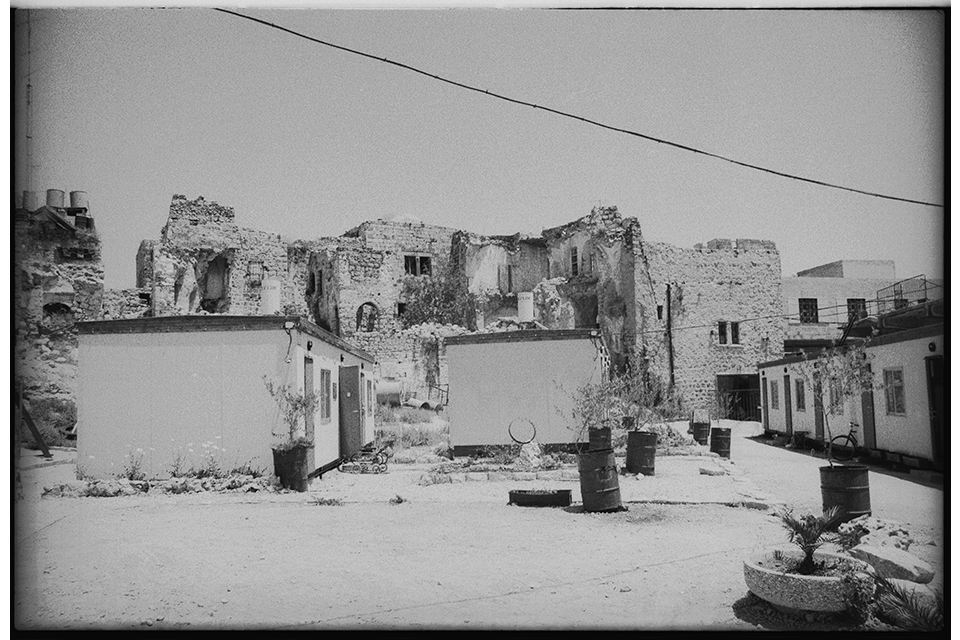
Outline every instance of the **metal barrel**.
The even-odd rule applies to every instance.
[[[611,432],[610,428],[604,427],[605,428],[589,429],[589,451],[599,451],[609,449],[611,448]]]
[[[710,451],[719,454],[720,457],[730,459],[731,428],[711,428],[710,445]]]
[[[871,515],[868,468],[861,465],[837,465],[820,467],[822,502],[824,512],[831,507],[836,506],[840,508],[840,517],[835,524],[839,525],[864,515]]]
[[[627,447],[626,468],[628,472],[651,476],[655,474],[655,456],[657,440],[657,434],[652,432],[636,431],[630,431],[627,435]]]
[[[708,422],[700,423],[702,422],[692,422],[691,425],[693,438],[698,444],[707,445],[710,429],[710,423]]]
[[[617,511],[622,509],[622,504],[615,458],[613,449],[584,452],[579,454],[578,465],[583,506],[586,512],[602,512]]]

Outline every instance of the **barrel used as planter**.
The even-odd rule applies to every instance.
[[[527,507],[565,507],[571,504],[572,491],[568,489],[559,489],[557,490],[513,490],[509,491],[509,504]]]
[[[609,449],[611,448],[611,432],[610,428],[605,427],[603,428],[589,429],[589,451],[599,451]]]
[[[691,429],[694,440],[699,444],[703,445],[707,445],[710,429],[710,422],[691,422]]]
[[[824,513],[832,506],[840,507],[836,526],[864,515],[871,515],[869,488],[868,467],[861,465],[836,465],[820,467],[822,501]]]
[[[308,484],[308,463],[307,458],[308,448],[299,446],[286,449],[273,449],[274,469],[282,487],[300,492],[306,492]]]
[[[730,458],[731,428],[711,428],[710,445],[710,451],[716,453],[722,458]]]
[[[622,505],[619,484],[614,453],[611,448],[606,450],[583,452],[578,455],[578,466],[583,506],[585,511],[592,512],[605,512],[622,510]]]
[[[629,473],[637,473],[648,476],[655,475],[655,456],[657,441],[657,434],[652,432],[638,431],[629,431],[627,435],[627,445],[626,468]]]

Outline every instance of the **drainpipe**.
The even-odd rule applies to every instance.
[[[675,383],[674,366],[674,354],[672,334],[671,291],[671,285],[668,283],[666,295],[666,331],[668,347],[669,371],[670,386],[673,388]]]

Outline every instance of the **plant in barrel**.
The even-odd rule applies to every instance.
[[[273,433],[275,440],[272,444],[276,474],[283,486],[305,492],[307,481],[307,451],[314,446],[313,440],[301,434],[301,423],[306,416],[315,411],[319,405],[320,395],[315,392],[299,392],[287,384],[279,384],[269,380],[265,375],[263,379],[267,390],[277,403],[286,431],[280,434]]]

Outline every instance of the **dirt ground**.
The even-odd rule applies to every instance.
[[[581,510],[578,481],[493,481],[419,485],[428,465],[391,465],[386,475],[329,473],[312,483],[308,493],[142,495],[111,498],[39,498],[43,486],[74,480],[71,464],[24,471],[25,498],[15,504],[14,622],[17,629],[251,629],[370,628],[415,629],[456,628],[539,629],[839,629],[849,623],[779,617],[750,596],[743,579],[742,559],[784,541],[784,532],[770,510],[707,504],[670,504],[638,501],[684,490],[684,481],[703,482],[698,460],[658,460],[657,480],[620,478],[628,511],[595,515]],[[567,508],[526,508],[507,505],[511,488],[572,488],[575,504]],[[721,476],[717,492],[733,497],[758,491],[751,479]]]

